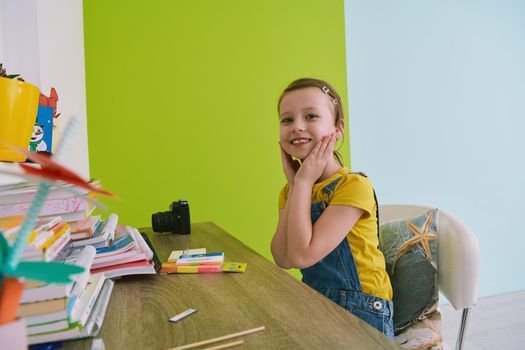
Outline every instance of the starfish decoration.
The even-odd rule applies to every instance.
[[[430,225],[432,221],[433,216],[433,212],[429,212],[426,220],[424,223],[422,228],[417,227],[408,220],[404,221],[408,227],[414,234],[412,238],[404,242],[399,248],[397,253],[396,258],[392,267],[392,274],[394,274],[396,264],[400,257],[409,252],[415,244],[420,244],[421,247],[426,257],[430,261],[432,261],[432,254],[429,242],[431,240],[437,240],[437,236],[434,234],[429,232]]]

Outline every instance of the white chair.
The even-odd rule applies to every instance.
[[[439,207],[437,240],[438,246],[437,252],[438,256],[438,286],[440,291],[456,310],[463,309],[462,317],[455,348],[461,350],[467,321],[469,308],[475,305],[477,301],[477,291],[479,268],[479,245],[477,237],[462,221]],[[379,214],[380,224],[390,221],[421,215],[433,208],[428,206],[396,204],[379,205]]]

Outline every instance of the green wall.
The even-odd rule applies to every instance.
[[[327,0],[319,1],[291,0],[250,1],[246,0],[194,1],[155,0],[147,2],[115,0],[84,0],[84,13],[89,151],[91,177],[102,179],[104,186],[120,195],[120,200],[106,201],[112,211],[119,214],[120,221],[137,227],[150,226],[151,213],[167,210],[170,202],[182,198],[189,200],[192,222],[213,221],[266,257],[271,258],[269,244],[276,225],[278,191],[284,183],[278,145],[278,125],[276,102],[282,89],[295,78],[306,76],[323,78],[332,83],[346,100],[346,71],[343,0]],[[342,154],[348,162],[348,136]]]

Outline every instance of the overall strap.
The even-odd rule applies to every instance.
[[[344,176],[342,176],[331,182],[331,183],[324,187],[322,191],[328,195],[331,199],[331,197],[336,186],[340,181],[343,177]],[[376,216],[377,234],[379,238],[380,227],[379,224],[379,219],[378,202],[375,190],[372,186],[373,191],[374,199],[376,206]],[[364,177],[368,177],[365,173],[361,172],[349,172],[344,175],[347,175],[352,174],[359,175]]]
[[[377,234],[379,238],[380,229],[379,220],[379,214],[378,207],[379,207],[377,198],[376,193],[374,188],[372,188],[373,190],[374,199],[376,206],[376,216]],[[367,178],[367,176],[365,173],[361,172],[350,172],[346,174],[354,174],[362,176]]]

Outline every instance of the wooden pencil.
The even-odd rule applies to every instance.
[[[254,328],[243,331],[222,336],[206,340],[188,344],[173,348],[169,349],[170,350],[183,350],[192,348],[208,344],[238,337],[246,335],[265,330],[265,326]]]
[[[244,344],[244,342],[243,340],[240,340],[232,342],[216,345],[209,347],[207,347],[200,350],[217,350],[229,348],[237,346]]]

